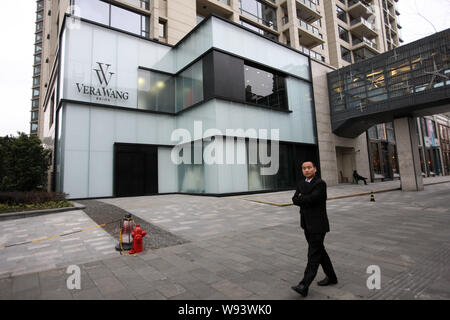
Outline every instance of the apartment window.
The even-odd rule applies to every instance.
[[[278,39],[277,35],[262,29],[253,25],[241,20],[241,25],[262,35],[265,36],[265,37],[275,41],[278,41]]]
[[[38,120],[38,111],[32,111],[31,114],[31,121],[35,121]]]
[[[110,4],[102,1],[94,0],[75,0],[75,5],[78,6],[78,10],[73,14],[79,14],[84,18],[90,20],[116,28],[138,35],[148,38],[150,35],[150,21],[149,16],[139,14]]]
[[[342,4],[346,5],[346,0],[339,0]]]
[[[124,0],[125,2],[130,3],[130,4],[141,8],[147,10],[149,10],[149,5],[150,1],[148,0]]]
[[[35,64],[42,62],[41,61],[41,54],[37,54],[36,56],[35,54],[35,59],[34,60]]]
[[[33,80],[33,86],[39,86],[40,84],[40,77],[34,77]]]
[[[342,59],[346,61],[351,63],[352,62],[351,55],[351,51],[342,46],[341,47],[341,55]]]
[[[44,6],[43,1],[38,1],[37,4],[37,10],[40,10],[44,8]]]
[[[240,0],[240,9],[242,14],[251,18],[255,18],[258,22],[276,30],[277,28],[277,22],[276,9],[268,5],[262,3],[256,0]]]
[[[272,72],[260,69],[249,65],[245,65],[244,68],[245,90],[246,94],[246,101],[250,103],[272,108],[288,110],[286,94],[285,78]]]
[[[36,24],[36,31],[41,31],[43,29],[43,25],[42,22],[40,22]]]
[[[347,15],[346,11],[341,8],[338,6],[336,6],[337,10],[337,17],[342,21],[346,23],[348,22]]]
[[[38,124],[36,123],[32,123],[31,126],[31,131],[32,133],[36,133],[38,128]]]
[[[38,11],[40,12],[37,12],[36,16],[36,20],[38,21],[43,19],[43,16],[42,11]]]
[[[347,42],[349,42],[349,31],[344,28],[340,26],[338,26],[339,38]]]
[[[159,24],[159,37],[162,38],[166,38],[166,23],[162,21],[160,21]]]
[[[41,70],[41,69],[40,65],[36,66],[34,68],[34,75],[40,74]]]
[[[42,47],[39,45],[35,45],[35,53],[41,52],[42,51]]]
[[[38,89],[33,89],[33,97],[38,97],[40,94],[40,90]]]
[[[35,37],[35,42],[39,42],[42,41],[42,33],[40,32],[41,33],[37,33]]]
[[[38,108],[39,106],[39,99],[34,99],[36,100],[32,100],[32,109]]]

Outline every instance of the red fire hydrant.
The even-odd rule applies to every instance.
[[[134,240],[133,243],[133,249],[128,252],[131,254],[139,253],[143,251],[143,238],[147,233],[139,226],[141,225],[136,225],[136,226],[132,233],[132,236]]]

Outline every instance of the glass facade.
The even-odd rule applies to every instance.
[[[246,102],[272,108],[284,110],[288,110],[288,107],[286,95],[286,86],[284,77],[271,72],[265,71],[261,69],[253,67],[249,65],[245,65],[244,68]]]
[[[450,43],[444,38],[421,45],[405,46],[394,51],[380,55],[371,59],[369,63],[353,65],[328,74],[331,89],[330,100],[332,112],[337,112],[350,109],[356,109],[362,105],[382,102],[416,93],[448,86],[450,85],[450,60],[446,54],[450,49]],[[348,50],[342,47],[343,58],[347,61],[351,61]],[[359,60],[357,51],[354,51],[355,60]]]
[[[276,9],[271,6],[256,0],[239,0],[240,11],[243,15],[256,20],[260,23],[272,29],[277,30],[277,22]]]
[[[74,9],[73,14],[81,16],[83,18],[93,21],[135,34],[144,37],[149,38],[150,34],[150,21],[149,16],[140,14],[129,10],[127,10],[99,0],[74,0]],[[142,1],[145,7],[145,1]]]
[[[143,70],[139,70],[138,79],[138,109],[155,111],[173,113],[175,112],[175,94],[174,96],[175,88],[175,80],[173,76],[161,73]]]
[[[176,81],[176,110],[177,112],[187,108],[203,100],[203,68],[202,59],[188,68],[177,76]]]

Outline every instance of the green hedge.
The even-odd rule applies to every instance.
[[[72,203],[66,200],[62,200],[64,201],[51,201],[42,203],[30,204],[0,204],[0,214],[3,213],[15,212],[26,211],[38,210],[53,209],[60,208],[73,207]]]
[[[72,203],[66,200],[66,195],[62,193],[56,193],[41,191],[33,191],[29,192],[0,192],[0,213],[23,211],[36,210],[52,209],[56,208],[73,207]]]

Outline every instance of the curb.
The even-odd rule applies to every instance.
[[[40,216],[45,215],[58,213],[70,211],[82,210],[86,208],[85,206],[75,202],[72,202],[74,206],[72,207],[61,208],[51,209],[40,210],[26,211],[18,212],[6,213],[0,214],[0,221],[7,220],[19,219],[24,218]]]

